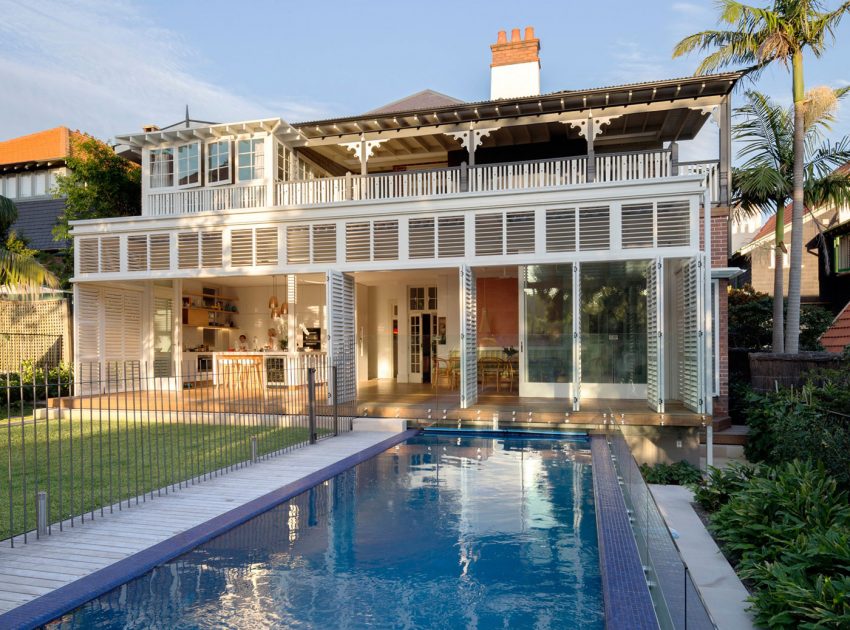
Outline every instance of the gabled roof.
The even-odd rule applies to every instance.
[[[66,127],[60,126],[54,128],[0,142],[0,165],[6,165],[64,159],[70,154],[70,138],[73,132]]]
[[[841,353],[850,342],[850,302],[842,310],[834,320],[830,327],[820,336],[820,341],[826,351],[836,353]]]
[[[464,101],[430,89],[425,89],[367,112],[364,115],[384,114],[409,110],[428,109],[460,104]]]

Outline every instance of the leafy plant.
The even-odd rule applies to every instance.
[[[751,465],[736,462],[723,469],[711,467],[707,475],[692,486],[695,500],[700,506],[708,512],[714,512],[727,503],[732,495],[744,488],[752,477],[756,474],[757,468]]]
[[[643,464],[639,467],[646,482],[651,484],[670,485],[686,485],[697,483],[701,478],[701,473],[699,469],[685,460],[671,464],[663,463],[657,463],[651,467],[647,464]]]
[[[800,537],[816,532],[826,532],[833,527],[842,528],[850,527],[850,506],[845,492],[839,490],[836,480],[829,476],[822,466],[799,460],[776,467],[759,469],[742,488],[732,493],[726,503],[715,512],[711,522],[712,528],[728,555],[746,569],[763,562],[774,562],[780,559],[786,548]]]

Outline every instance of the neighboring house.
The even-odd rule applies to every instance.
[[[736,285],[749,284],[757,291],[770,295],[774,294],[775,260],[775,238],[776,216],[772,215],[761,227],[748,242],[743,243],[734,249],[730,264],[745,270],[744,274],[736,279]],[[803,259],[801,281],[801,300],[808,302],[822,302],[819,281],[818,256],[817,248],[808,247],[803,253]],[[824,207],[805,212],[803,224],[803,244],[812,242],[836,220],[837,213],[834,208]],[[784,254],[784,271],[783,294],[787,296],[789,279],[791,236],[791,203],[785,207],[785,218],[784,243],[787,250]],[[746,231],[751,225],[740,223],[739,234]]]
[[[842,309],[828,328],[819,339],[825,351],[835,353],[842,353],[850,343],[850,301]]]
[[[30,247],[43,251],[54,252],[65,248],[67,243],[54,241],[52,230],[64,208],[64,200],[53,198],[51,192],[56,183],[56,177],[67,173],[66,160],[70,154],[72,138],[80,133],[63,126],[0,142],[0,193],[14,201],[18,209],[19,217],[13,228],[21,236],[26,238]]]
[[[525,415],[542,399],[562,400],[561,413],[616,411],[630,401],[660,424],[681,416],[683,425],[700,426],[700,417],[723,416],[727,409],[726,308],[731,92],[741,74],[733,73],[539,94],[539,42],[528,28],[492,45],[491,100],[468,103],[428,90],[365,114],[293,124],[277,118],[154,129],[117,138],[142,156],[143,216],[75,223],[75,344],[78,360],[103,364],[108,375],[148,362],[156,376],[176,378],[217,364],[205,353],[234,347],[243,333],[253,349],[266,344],[269,327],[272,350],[285,339],[284,359],[297,362],[326,351],[343,370],[338,391],[343,400],[382,384],[391,393],[457,391],[459,408],[473,407],[483,392],[498,392]],[[713,114],[720,128],[718,153],[693,162],[679,162],[677,143],[695,137]]]
[[[831,226],[824,230],[822,238],[815,238],[807,243],[807,247],[810,252],[814,252],[820,257],[819,274],[820,291],[823,298],[833,312],[837,313],[843,309],[850,300],[850,207],[842,207],[834,211],[835,218]]]

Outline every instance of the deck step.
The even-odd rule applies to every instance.
[[[715,445],[733,445],[742,446],[746,444],[749,428],[744,425],[731,425],[730,427],[721,431],[715,431],[713,437],[713,441]],[[706,443],[705,434],[701,432],[700,441],[702,445]]]

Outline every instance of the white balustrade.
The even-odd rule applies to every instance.
[[[469,167],[469,190],[473,192],[486,192],[582,184],[587,181],[587,157],[582,157],[524,162],[502,163]]]
[[[350,201],[412,198],[455,194],[467,192],[490,192],[579,185],[594,181],[598,183],[655,179],[679,175],[705,175],[713,200],[717,201],[719,193],[718,161],[680,162],[674,166],[671,150],[662,150],[596,155],[594,159],[594,178],[588,177],[588,156],[438,169],[405,171],[367,175],[352,175],[275,183],[273,199],[267,199],[266,185],[235,185],[149,193],[146,199],[145,214],[157,216],[277,206],[326,205]]]
[[[199,212],[254,208],[266,206],[266,187],[262,185],[241,185],[187,189],[174,192],[152,193],[147,195],[146,214],[154,216],[197,213]]]
[[[606,154],[599,154],[595,156],[595,182],[601,182],[628,181],[668,177],[672,175],[671,160],[671,152],[667,150],[654,151]]]

